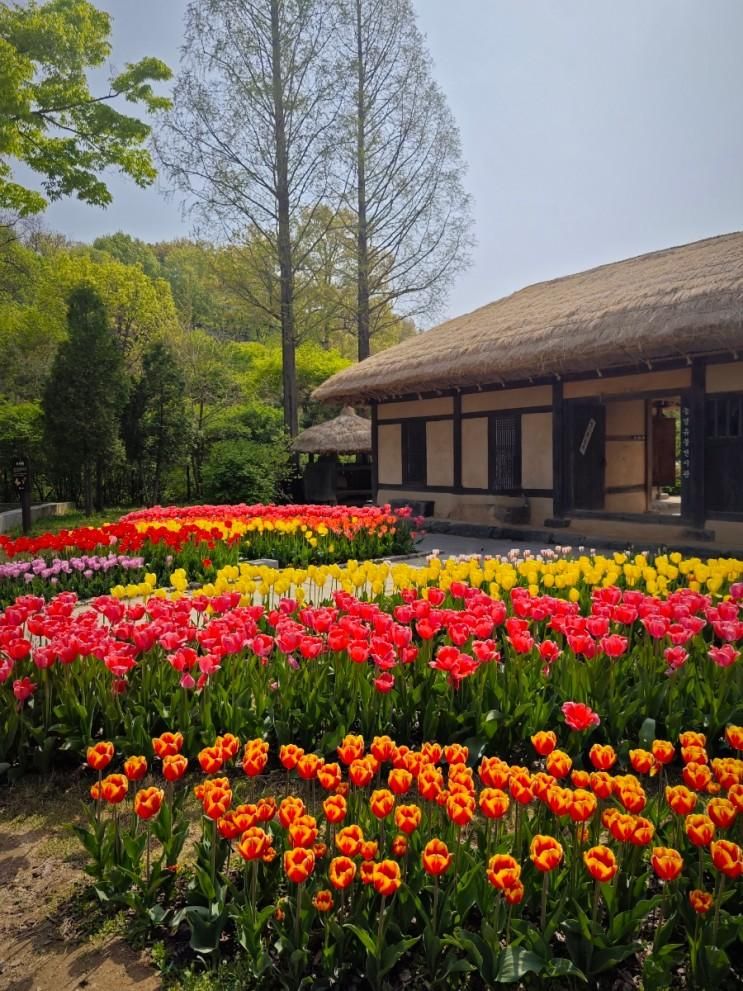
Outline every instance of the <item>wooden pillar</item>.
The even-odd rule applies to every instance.
[[[378,406],[376,401],[371,401],[371,432],[372,454],[371,476],[372,484],[372,500],[375,505],[378,500],[378,471],[379,449],[378,426]]]
[[[459,391],[454,393],[453,401],[453,489],[460,490],[462,486],[462,404],[461,395]]]
[[[694,528],[699,529],[704,528],[706,514],[704,438],[705,424],[705,388],[706,368],[701,359],[695,359],[692,364],[691,375],[691,385],[682,407],[681,430],[682,511]]]
[[[562,517],[567,509],[567,483],[565,457],[566,448],[564,435],[566,422],[563,389],[563,384],[560,380],[552,385],[552,428],[553,450],[553,516],[557,518]]]

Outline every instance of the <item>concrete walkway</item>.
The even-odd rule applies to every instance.
[[[437,533],[424,535],[416,545],[414,558],[423,560],[436,549],[442,559],[462,555],[505,556],[512,551],[517,551],[520,557],[526,551],[536,554],[546,549],[554,553],[558,546],[535,542],[521,542],[510,540],[479,538]],[[586,548],[586,552],[590,551],[609,552],[599,546]],[[573,552],[577,551],[578,547],[573,547]]]

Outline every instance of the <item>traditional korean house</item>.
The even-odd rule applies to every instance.
[[[428,503],[437,517],[496,525],[500,522],[561,531],[562,542],[570,542],[570,532],[638,542],[743,548],[743,233],[734,233],[617,262],[526,288],[407,340],[333,376],[315,391],[315,399],[371,405],[375,499],[380,502],[403,499]]]

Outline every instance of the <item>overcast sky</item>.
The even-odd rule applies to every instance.
[[[450,297],[449,315],[465,312],[527,284],[647,251],[743,228],[743,0],[414,0],[435,64],[435,74],[448,98],[461,132],[478,242],[471,269],[460,277]],[[153,242],[189,234],[176,200],[166,200],[157,187],[146,191],[113,176],[114,204],[104,211],[69,201],[51,206],[46,215],[48,225],[79,241],[119,229]],[[119,67],[144,55],[158,55],[176,69],[186,0],[97,0],[114,18],[114,64]]]

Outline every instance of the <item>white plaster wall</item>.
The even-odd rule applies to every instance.
[[[478,418],[461,419],[462,431],[462,486],[466,488],[488,488],[488,418]]]
[[[708,365],[706,369],[706,393],[743,391],[743,361],[725,364],[713,365]]]
[[[449,396],[436,398],[387,403],[380,403],[378,407],[378,416],[379,420],[414,417],[423,417],[439,415],[453,414],[453,399]]]
[[[452,486],[454,481],[453,460],[453,420],[435,420],[427,422],[426,429],[427,469],[427,485],[432,486]]]
[[[494,411],[508,409],[515,409],[532,406],[543,406],[552,404],[552,387],[548,385],[513,389],[507,389],[488,392],[466,394],[462,395],[462,412],[469,412]]]
[[[401,429],[399,424],[392,424],[378,427],[378,484],[402,484],[402,476]]]
[[[648,392],[676,388],[687,388],[691,382],[691,369],[687,367],[678,369],[621,376],[597,378],[564,383],[564,395],[565,399],[588,397],[597,397],[636,392]]]
[[[553,485],[553,453],[552,430],[552,413],[522,414],[521,423],[522,470],[522,487],[526,489],[551,489]]]

